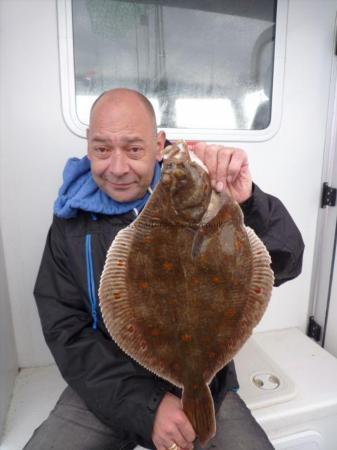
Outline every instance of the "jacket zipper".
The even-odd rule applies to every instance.
[[[95,331],[97,328],[97,302],[94,277],[93,266],[92,254],[91,239],[92,238],[91,234],[87,234],[85,243],[86,249],[86,257],[87,279],[87,285],[88,293],[91,305],[91,313],[93,321],[92,323],[92,327]]]

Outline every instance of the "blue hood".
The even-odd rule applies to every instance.
[[[135,209],[139,211],[143,208],[151,194],[146,193],[143,198],[128,202],[122,203],[115,201],[99,188],[92,177],[89,160],[86,156],[81,159],[77,158],[70,158],[67,162],[63,174],[63,183],[59,191],[58,196],[54,204],[54,214],[59,217],[67,219],[76,217],[79,209],[93,213],[99,213],[109,215],[117,215],[126,213]],[[160,178],[160,166],[158,162],[156,162],[154,174],[150,187],[154,189]]]

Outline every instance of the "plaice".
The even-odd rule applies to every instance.
[[[264,313],[270,297],[274,278],[270,265],[270,257],[263,244],[253,231],[243,225],[243,216],[239,205],[224,194],[220,196],[212,191],[209,176],[205,168],[191,157],[184,142],[165,148],[160,181],[143,211],[131,225],[119,232],[109,249],[99,288],[100,305],[104,322],[110,334],[123,351],[149,370],[183,389],[183,408],[194,428],[203,447],[216,431],[213,400],[208,386],[215,374],[229,362],[249,337]]]

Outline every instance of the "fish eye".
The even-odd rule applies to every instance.
[[[175,164],[171,162],[167,162],[166,164],[165,162],[165,169],[169,170],[173,170],[175,166]]]
[[[182,180],[186,178],[185,172],[181,169],[177,168],[174,173],[175,177],[179,180]]]
[[[181,179],[178,178],[179,185],[186,185],[188,182],[189,181],[185,178]]]

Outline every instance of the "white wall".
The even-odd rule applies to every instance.
[[[61,116],[59,78],[56,9],[54,0],[7,0],[1,2],[0,27],[2,31],[1,41],[0,62],[4,82],[0,92],[6,115],[1,124],[3,144],[0,149],[2,161],[0,183],[3,215],[1,219],[4,241],[4,247],[15,333],[20,365],[26,366],[50,363],[50,356],[43,341],[32,292],[47,230],[51,220],[52,204],[61,181],[61,173],[65,160],[71,156],[80,156],[85,150],[85,142],[71,133],[66,127]],[[280,130],[270,141],[244,145],[248,152],[255,181],[265,190],[281,198],[290,211],[302,232],[306,245],[303,273],[299,278],[275,290],[268,310],[258,329],[262,330],[295,326],[305,329],[308,305],[317,213],[319,201],[330,70],[333,51],[333,34],[337,0],[324,0],[324,9],[321,0],[290,0],[284,91],[283,117]]]
[[[1,124],[3,144],[1,148],[2,165],[0,178],[3,215],[1,216],[5,255],[18,356],[20,366],[28,366],[49,363],[51,358],[43,339],[40,325],[32,293],[45,239],[52,216],[52,205],[61,181],[62,168],[66,159],[71,156],[78,156],[85,151],[85,142],[72,134],[65,126],[62,117],[59,85],[56,7],[54,0],[6,0],[1,2],[0,27],[2,31],[1,41],[0,66],[3,73],[3,81],[0,94],[1,102],[6,113]]]
[[[266,152],[261,152],[255,147],[253,159],[254,173],[263,180],[263,187],[268,191],[280,197],[287,207],[301,230],[306,246],[302,276],[275,290],[272,302],[259,328],[261,330],[274,327],[299,326],[304,330],[307,324],[306,320],[314,249],[317,216],[320,203],[321,178],[329,93],[329,85],[335,46],[335,23],[337,4],[336,0],[290,0],[285,73],[285,82],[282,125],[279,132],[266,146]]]
[[[14,335],[13,323],[11,313],[9,297],[7,277],[5,265],[5,260],[3,246],[3,237],[1,223],[0,221],[0,439],[4,428],[7,410],[9,405],[13,387],[18,369],[16,349]],[[3,164],[2,156],[4,147],[3,133],[4,115],[4,110],[0,103],[0,169],[2,172]],[[3,203],[1,194],[2,186],[0,183],[0,220],[3,216]],[[3,83],[2,72],[0,72],[0,94],[3,90]],[[0,54],[2,53],[1,36],[0,34]],[[2,12],[0,8],[0,17]]]
[[[6,415],[10,400],[13,387],[18,369],[17,364],[17,359],[11,313],[10,308],[6,273],[4,269],[4,257],[1,232],[0,228],[0,438],[4,427]]]

